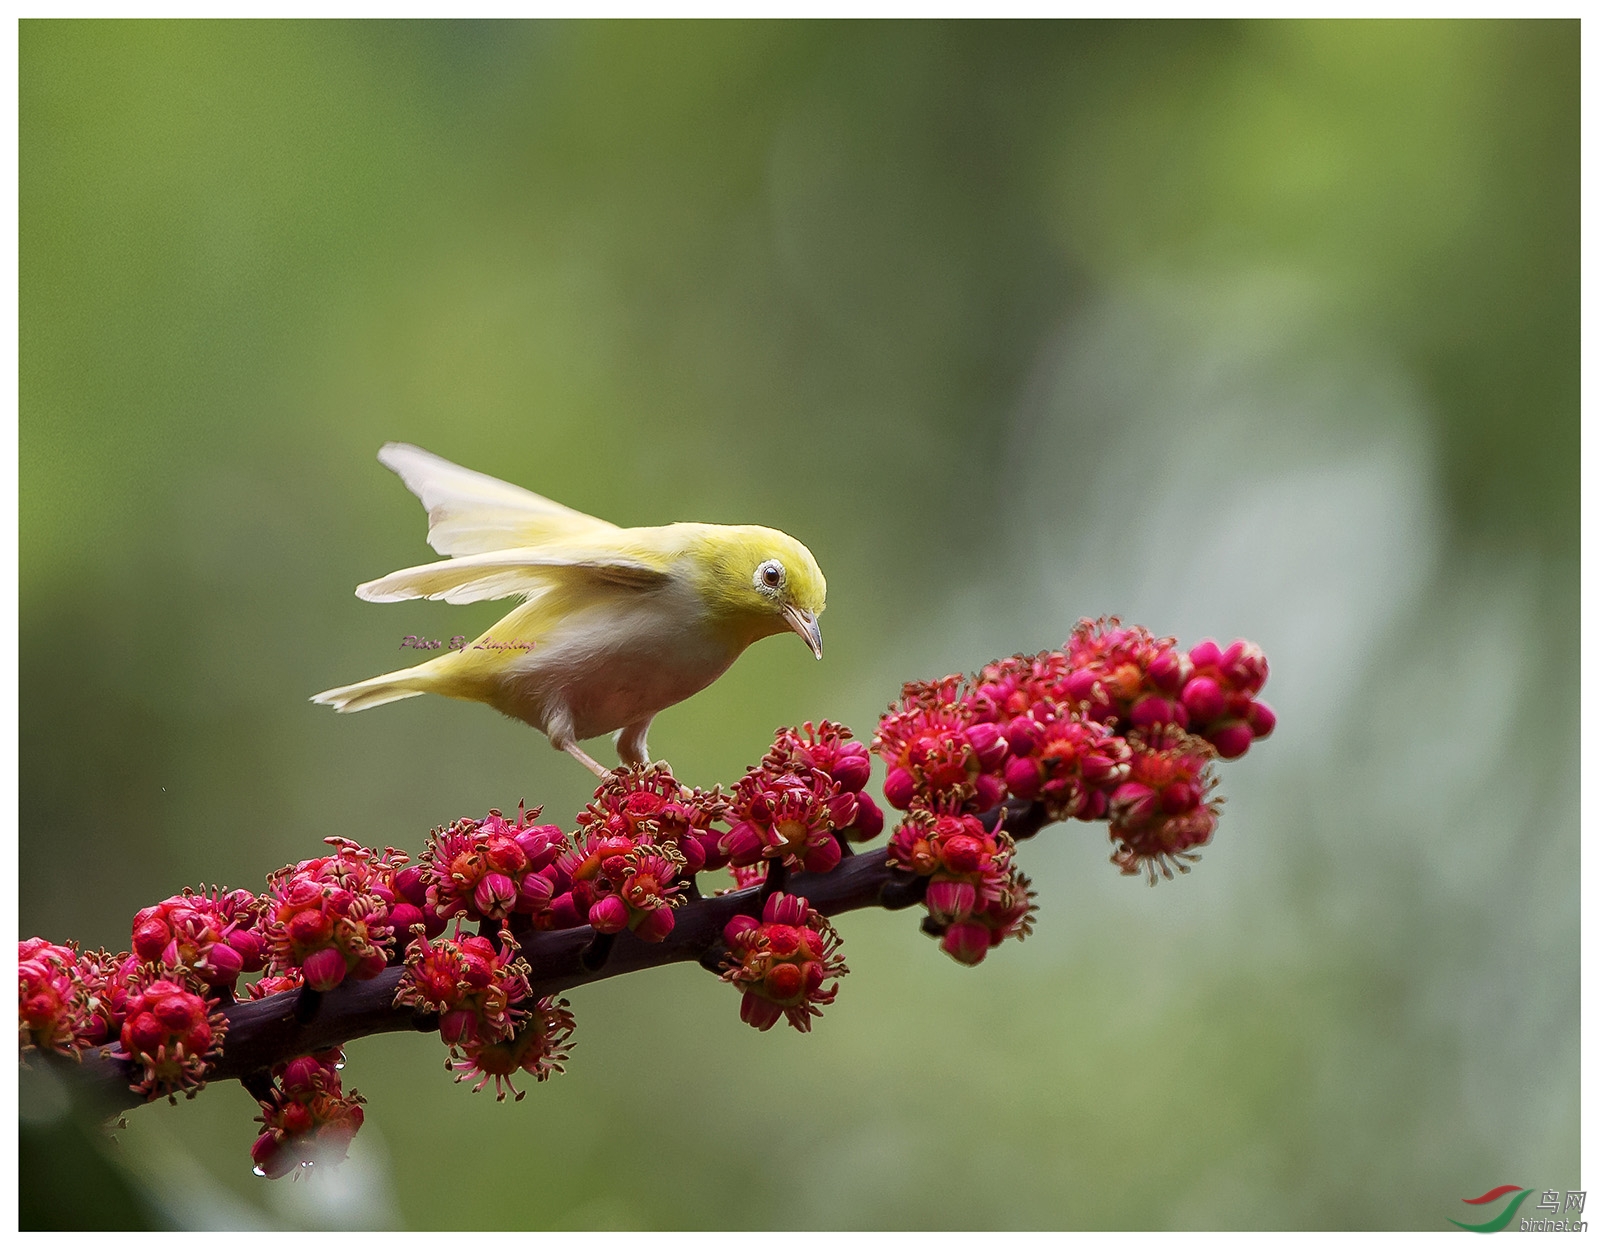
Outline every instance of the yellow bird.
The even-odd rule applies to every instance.
[[[621,528],[404,443],[389,443],[379,451],[379,461],[399,476],[429,512],[428,544],[447,559],[402,570],[357,587],[357,596],[376,603],[422,598],[458,603],[521,596],[524,602],[471,644],[462,643],[426,663],[314,695],[313,701],[349,713],[428,693],[480,702],[533,726],[602,778],[609,772],[578,746],[580,741],[615,731],[618,756],[627,764],[647,764],[646,735],[653,716],[713,683],[752,642],[791,629],[822,658],[819,616],[825,606],[826,581],[809,549],[789,535],[767,527],[680,523],[657,527]]]

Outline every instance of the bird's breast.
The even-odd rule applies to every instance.
[[[586,606],[549,625],[532,650],[508,663],[502,681],[502,710],[547,730],[552,703],[559,700],[570,716],[576,738],[585,739],[616,731],[645,719],[703,689],[724,672],[743,650],[743,644],[707,622],[701,600],[690,589],[671,586],[643,594],[634,593]]]

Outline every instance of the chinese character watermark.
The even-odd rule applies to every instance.
[[[1581,1219],[1586,1199],[1586,1191],[1576,1190],[1562,1192],[1552,1189],[1541,1191],[1533,1211],[1548,1215],[1519,1215],[1519,1210],[1527,1199],[1535,1194],[1534,1190],[1508,1184],[1496,1187],[1477,1197],[1462,1201],[1483,1211],[1491,1211],[1490,1205],[1504,1200],[1504,1205],[1497,1214],[1480,1223],[1470,1223],[1451,1219],[1451,1223],[1468,1232],[1489,1233],[1500,1232],[1510,1227],[1514,1219],[1519,1219],[1518,1230],[1525,1232],[1587,1232],[1587,1223]]]

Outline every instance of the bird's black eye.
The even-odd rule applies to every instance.
[[[769,590],[777,590],[784,582],[784,570],[782,564],[775,560],[768,560],[759,566],[757,572],[757,582],[759,586]]]

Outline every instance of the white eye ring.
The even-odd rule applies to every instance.
[[[772,593],[782,588],[785,578],[784,568],[780,562],[774,559],[769,559],[758,566],[755,572],[754,581],[756,589],[765,593]]]

